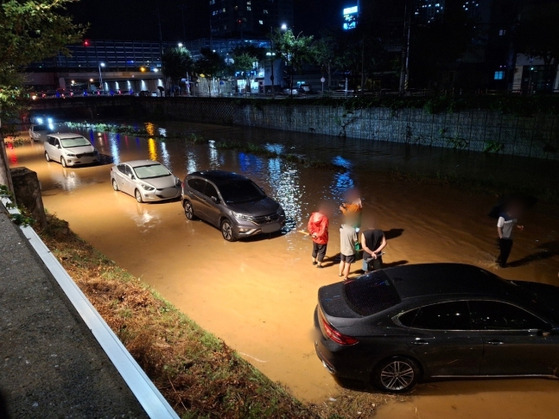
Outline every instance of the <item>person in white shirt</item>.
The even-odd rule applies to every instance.
[[[507,266],[507,261],[512,249],[513,242],[512,237],[515,226],[521,230],[525,229],[523,225],[518,225],[516,215],[518,212],[515,206],[511,205],[510,207],[506,208],[504,212],[500,214],[497,223],[497,228],[499,240],[499,248],[500,252],[497,258],[496,263],[503,268]]]

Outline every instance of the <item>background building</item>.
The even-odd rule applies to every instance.
[[[289,27],[293,27],[293,0],[209,0],[210,24],[210,35],[213,37],[230,38],[261,37],[268,37],[271,29],[279,27],[284,23]]]

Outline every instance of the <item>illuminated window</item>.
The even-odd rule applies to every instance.
[[[506,30],[504,29],[500,29],[498,33],[499,36],[505,36],[506,34]]]
[[[504,78],[504,71],[495,71],[494,76],[494,80],[503,80]]]

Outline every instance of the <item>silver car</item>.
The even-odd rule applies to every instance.
[[[133,161],[125,162],[113,166],[110,173],[112,186],[115,191],[121,191],[135,197],[138,203],[168,200],[178,198],[181,194],[181,184],[180,179],[175,176],[163,165],[157,161],[149,160],[137,160]]]
[[[182,202],[186,217],[190,220],[200,218],[220,229],[224,240],[231,241],[260,234],[274,233],[282,229],[285,224],[285,214],[280,204],[266,195],[264,191],[250,179],[235,173],[218,170],[211,170],[188,174],[183,184]]]
[[[99,162],[99,153],[87,139],[81,135],[72,133],[57,133],[48,135],[44,144],[46,162],[55,161],[60,163],[63,167],[80,165],[85,164],[90,164]]]

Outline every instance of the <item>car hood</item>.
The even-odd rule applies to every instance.
[[[96,151],[94,147],[90,145],[84,145],[86,146],[72,147],[68,148],[64,148],[65,151],[69,153],[76,154],[81,154],[93,152]]]
[[[266,197],[257,201],[253,201],[245,203],[227,204],[228,208],[235,212],[245,214],[252,216],[261,216],[268,215],[274,213],[279,209],[280,205],[274,200],[268,197]]]
[[[170,176],[165,176],[161,177],[144,179],[139,179],[140,181],[148,184],[156,188],[157,189],[162,189],[176,186],[176,177],[172,175],[168,175]]]

